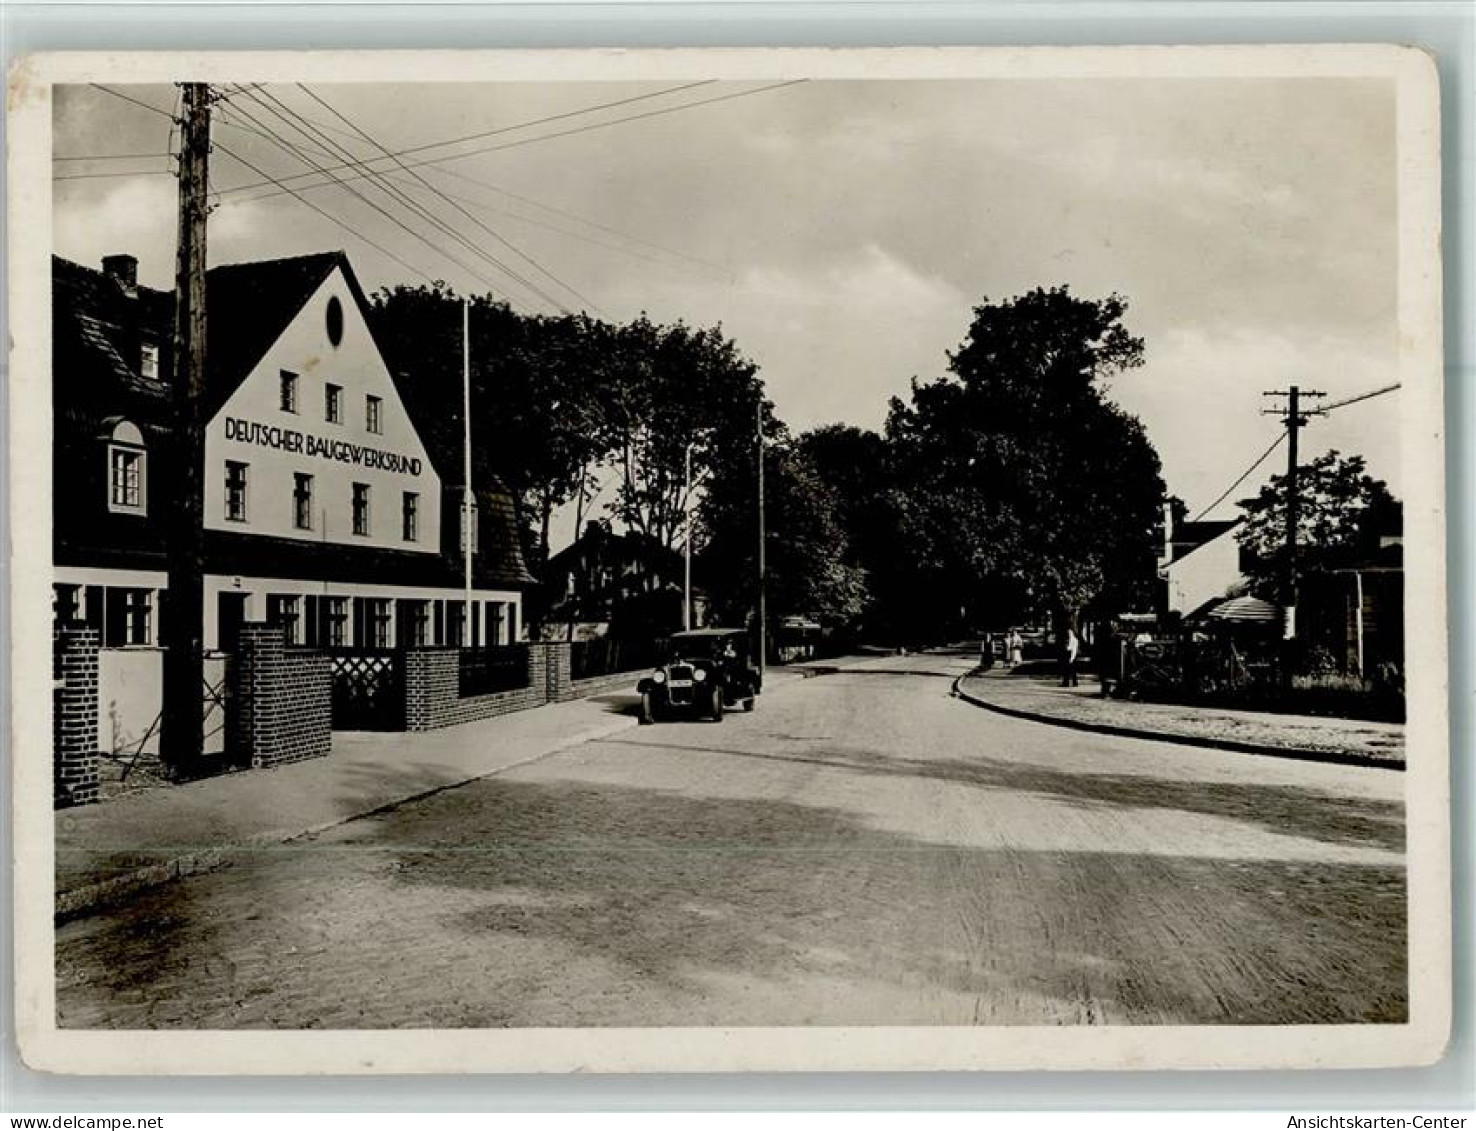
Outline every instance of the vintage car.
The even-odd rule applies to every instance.
[[[753,710],[756,696],[761,692],[762,674],[751,659],[749,638],[746,630],[710,628],[678,633],[670,638],[667,662],[640,680],[637,689],[641,696],[640,723],[649,724],[660,718],[680,714],[689,714],[721,722],[725,705],[740,703],[745,711]]]

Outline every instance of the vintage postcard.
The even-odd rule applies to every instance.
[[[1443,1055],[1451,1014],[1438,97],[1435,63],[1413,48],[1297,47],[46,55],[22,59],[9,74],[11,587],[20,1049],[32,1067],[75,1074],[1343,1067],[1427,1064]]]

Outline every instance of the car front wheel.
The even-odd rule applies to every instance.
[[[721,687],[713,687],[710,698],[710,711],[709,716],[712,722],[723,722],[723,693]]]

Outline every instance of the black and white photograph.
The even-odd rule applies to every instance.
[[[28,1063],[69,1072],[1394,1065],[1439,1057],[1450,1011],[1438,117],[1433,66],[1411,49],[1329,48],[41,57],[11,75],[13,252],[12,483],[16,808]]]

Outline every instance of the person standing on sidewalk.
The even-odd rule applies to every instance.
[[[1020,665],[1023,661],[1023,639],[1018,629],[1012,626],[1006,641],[1006,649],[1008,666],[1012,669]]]
[[[1076,667],[1080,649],[1080,640],[1074,628],[1067,627],[1063,649],[1062,687],[1074,687],[1078,686]]]

